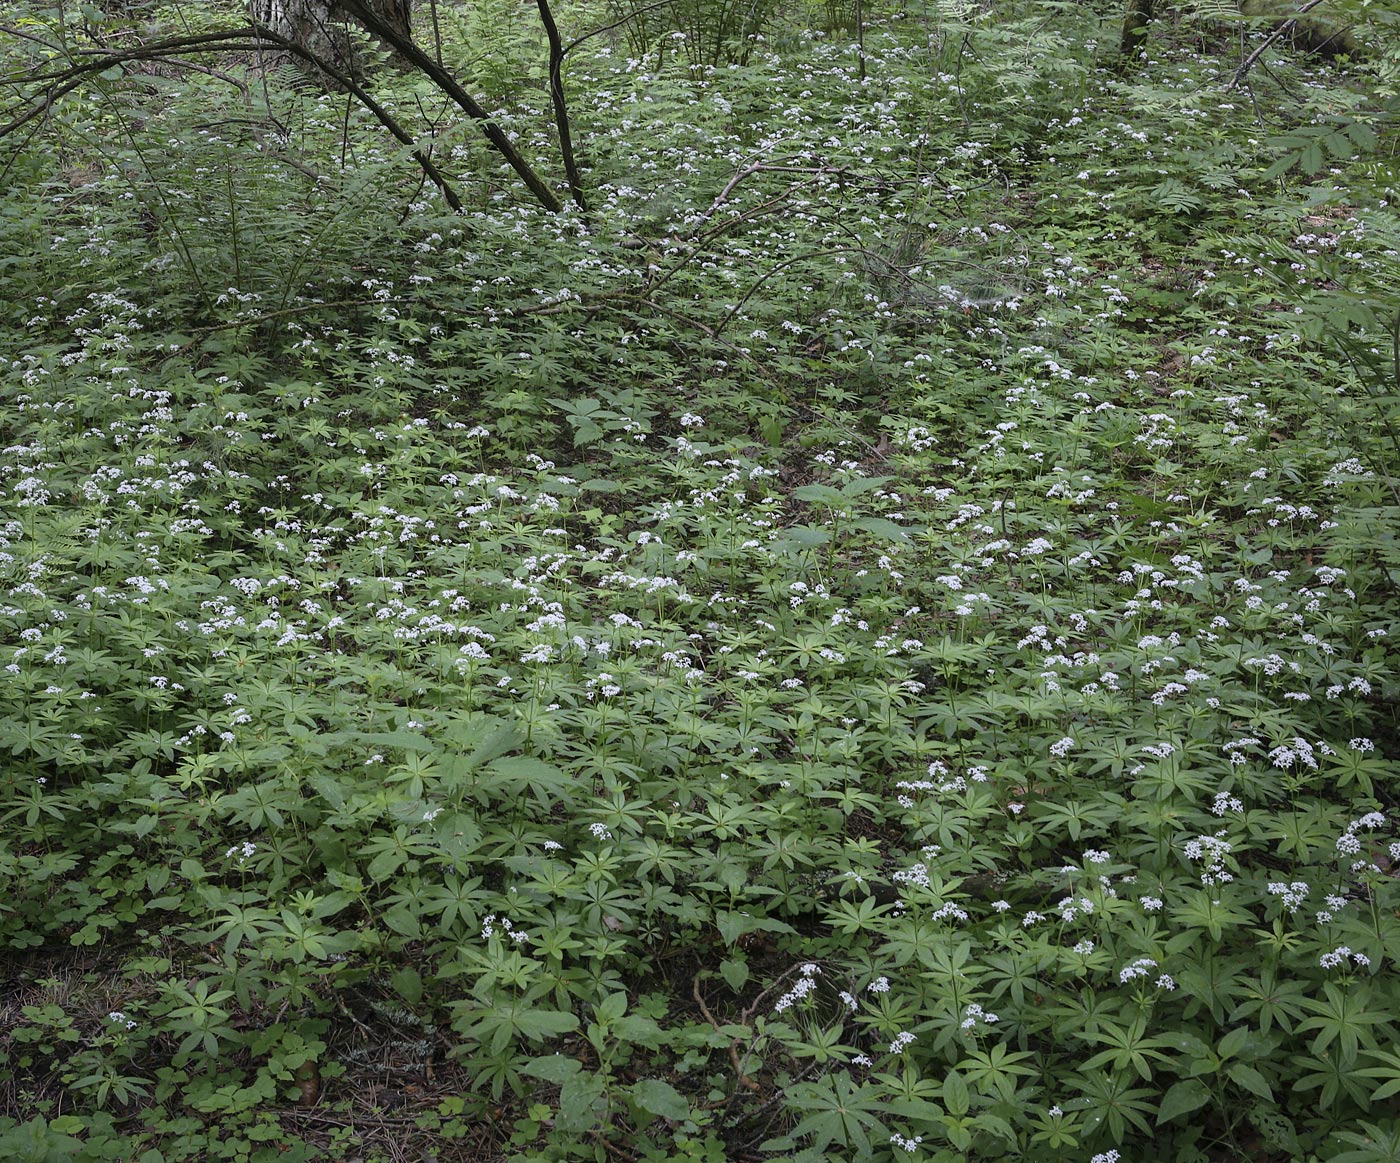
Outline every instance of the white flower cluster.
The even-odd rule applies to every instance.
[[[1291,913],[1296,913],[1306,899],[1310,891],[1310,886],[1304,881],[1295,881],[1290,883],[1276,882],[1271,882],[1266,886],[1269,894],[1281,897],[1285,908]]]
[[[1319,964],[1324,970],[1346,966],[1349,958],[1358,966],[1365,967],[1370,966],[1370,959],[1366,955],[1353,952],[1350,947],[1344,945],[1337,947],[1333,950],[1320,956]]]
[[[821,973],[821,968],[812,962],[800,966],[801,975],[791,990],[779,998],[775,1006],[775,1012],[782,1013],[814,992],[817,984],[817,978]]]
[[[979,1003],[971,1003],[964,1009],[964,1016],[961,1022],[961,1029],[965,1031],[974,1029],[979,1023],[987,1025],[993,1024],[999,1021],[999,1015],[986,1011]]]
[[[1204,867],[1201,873],[1202,884],[1208,887],[1233,881],[1233,875],[1225,869],[1226,859],[1232,850],[1232,846],[1223,838],[1226,833],[1222,830],[1211,836],[1201,835],[1185,844],[1185,854],[1188,860],[1203,862]]]
[[[525,931],[515,928],[509,918],[495,914],[490,914],[484,920],[481,935],[482,940],[488,940],[496,935],[498,922],[504,934],[517,944],[529,944],[530,938]]]

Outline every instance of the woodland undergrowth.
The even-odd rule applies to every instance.
[[[1396,99],[1386,60],[1319,61],[1281,42],[1239,83],[1235,72],[1268,28],[1212,24],[1191,5],[1152,25],[1141,61],[1110,68],[1118,6],[1026,2],[866,11],[861,49],[846,10],[775,11],[702,53],[686,25],[620,26],[571,51],[566,80],[590,209],[547,213],[412,73],[378,73],[379,99],[433,146],[465,206],[451,214],[411,159],[356,103],[246,58],[114,69],[1,141],[0,276],[5,451],[0,470],[0,940],[0,1145],[11,1160],[583,1159],[1227,1161],[1400,1160],[1400,850],[1396,660],[1400,449]],[[444,59],[476,80],[522,152],[558,177],[534,26],[492,6],[438,9]],[[32,4],[4,67],[20,71],[75,31]],[[581,6],[559,14],[574,37],[599,17]]]

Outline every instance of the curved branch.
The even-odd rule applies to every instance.
[[[356,81],[348,75],[341,73],[309,51],[274,33],[270,29],[254,26],[261,39],[271,40],[321,70],[334,81],[356,97],[397,140],[408,146],[423,172],[438,188],[451,209],[458,214],[464,209],[460,198],[433,161],[417,144],[413,136]]]
[[[558,29],[547,0],[537,0],[537,5],[549,44],[549,79],[551,102],[554,111],[562,158],[572,198],[579,209],[586,212],[588,208],[573,149],[571,133],[562,79],[562,66],[564,54]]]
[[[54,81],[30,109],[0,127],[0,140],[47,111],[57,99],[81,85],[88,76],[125,63],[165,58],[196,49],[217,49],[223,51],[252,51],[269,44],[307,61],[349,92],[398,140],[411,148],[413,156],[425,174],[442,193],[445,200],[455,212],[461,212],[463,205],[460,198],[436,165],[417,144],[413,136],[355,80],[343,74],[308,50],[269,28],[253,24],[241,28],[194,36],[170,38],[127,50],[109,53],[72,65],[62,73],[44,74],[45,79]]]
[[[502,129],[454,78],[411,40],[367,7],[363,0],[337,0],[338,4],[374,36],[383,41],[432,80],[447,95],[479,124],[485,136],[547,210],[559,211],[563,204],[522,156]],[[215,47],[248,49],[249,45],[232,45],[232,41],[251,38],[277,47],[311,63],[352,94],[402,143],[412,146],[415,140],[359,85],[309,51],[266,26],[255,23],[240,29],[163,40],[122,52],[107,53],[51,77],[65,82],[77,72],[101,71],[127,60],[138,60],[185,49]],[[456,211],[462,208],[455,192],[448,196],[445,179],[422,151],[415,148],[413,156]],[[13,129],[41,114],[48,101],[6,128]]]
[[[717,337],[741,309],[768,280],[785,270],[809,259],[847,253],[864,253],[864,247],[837,247],[797,255],[776,264],[758,279],[713,328],[714,336]]]
[[[562,203],[519,152],[504,131],[446,69],[440,66],[413,41],[371,10],[363,0],[337,0],[338,5],[357,20],[372,35],[386,43],[431,80],[478,124],[486,137],[526,185],[544,208],[556,212],[562,209]]]
[[[662,8],[671,6],[676,0],[657,0],[657,2],[633,10],[617,20],[589,31],[579,36],[562,49],[561,59],[566,56],[575,48],[593,37],[612,30],[621,26],[638,17]]]

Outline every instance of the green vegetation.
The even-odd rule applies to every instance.
[[[0,1156],[19,1161],[571,1160],[1178,1161],[1400,1161],[1400,844],[1396,649],[1400,546],[1400,232],[1396,18],[1353,3],[1358,61],[1312,57],[1284,36],[1242,70],[1271,30],[1211,4],[1160,5],[1129,68],[1117,56],[1123,5],[1013,2],[729,9],[690,0],[572,46],[563,72],[588,209],[545,210],[469,120],[416,70],[381,66],[363,83],[410,144],[352,97],[311,86],[299,66],[203,48],[110,64],[60,93],[64,69],[156,39],[221,27],[215,6],[67,13],[33,1],[5,8],[0,267],[5,456],[0,464],[0,941]],[[456,74],[566,204],[542,34],[531,11],[490,0],[416,16],[418,43]],[[566,44],[625,11],[579,5],[556,12]],[[423,158],[462,201],[451,213]]]

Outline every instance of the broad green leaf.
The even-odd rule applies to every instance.
[[[720,963],[720,973],[725,981],[735,993],[739,992],[748,981],[750,974],[750,970],[746,960],[741,957],[731,957]]]
[[[410,966],[402,966],[391,975],[390,982],[396,992],[412,1006],[417,1005],[422,998],[423,990],[423,982],[422,977],[418,970]]]
[[[1158,1110],[1157,1121],[1159,1125],[1175,1120],[1200,1108],[1210,1101],[1211,1093],[1204,1083],[1197,1079],[1186,1079],[1176,1083],[1167,1091]]]
[[[574,1031],[579,1027],[579,1020],[576,1015],[562,1010],[517,1010],[513,1015],[513,1023],[518,1030],[533,1040],[540,1040]]]
[[[531,1058],[519,1068],[521,1073],[531,1077],[535,1077],[554,1084],[562,1084],[582,1070],[582,1064],[577,1059],[561,1054]]]
[[[832,534],[829,530],[808,525],[798,525],[785,528],[776,544],[791,543],[806,549],[824,545],[830,542]]]
[[[971,1102],[969,1089],[961,1073],[956,1070],[950,1070],[945,1077],[942,1090],[943,1101],[948,1113],[956,1118],[961,1118],[970,1112]]]
[[[632,1096],[637,1105],[648,1112],[677,1122],[690,1118],[690,1106],[685,1097],[667,1082],[657,1079],[642,1079],[632,1086]]]
[[[1273,1091],[1266,1079],[1256,1068],[1243,1062],[1237,1062],[1230,1065],[1227,1070],[1228,1076],[1241,1087],[1262,1098],[1269,1101],[1273,1101]]]
[[[1250,1032],[1249,1028],[1245,1026],[1237,1026],[1226,1034],[1218,1043],[1216,1051],[1221,1059],[1234,1056],[1245,1043]]]
[[[888,541],[905,542],[910,541],[910,535],[908,531],[894,522],[884,518],[872,517],[862,517],[851,522],[851,527],[871,533]]]
[[[605,1094],[606,1082],[602,1077],[590,1074],[575,1074],[567,1079],[561,1088],[556,1126],[560,1130],[575,1133],[587,1132],[598,1124],[600,1107]]]
[[[347,797],[346,787],[342,780],[323,774],[314,774],[308,780],[309,785],[334,808],[340,808],[346,803]]]
[[[518,790],[518,794],[530,793],[547,809],[557,800],[567,799],[569,791],[574,788],[574,781],[562,770],[534,757],[526,756],[507,756],[493,760],[490,766],[491,771],[506,777]]]
[[[809,484],[795,489],[792,494],[795,499],[811,504],[824,504],[835,507],[844,506],[848,498],[839,490],[825,484]]]
[[[758,920],[748,915],[730,911],[721,911],[716,913],[715,919],[721,935],[726,944],[732,947],[739,938],[758,929],[760,925]]]
[[[433,823],[433,836],[445,855],[464,861],[476,853],[483,837],[483,831],[472,816],[463,812],[450,812],[439,816]]]

